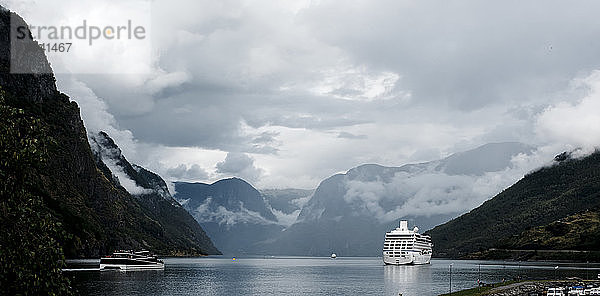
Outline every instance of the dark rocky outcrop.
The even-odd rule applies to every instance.
[[[207,238],[202,236],[201,227],[191,228],[174,239],[169,231],[177,227],[177,221],[167,221],[161,218],[159,213],[151,211],[136,198],[132,196],[123,188],[115,184],[101,161],[95,160],[89,144],[86,131],[80,116],[80,111],[76,103],[57,90],[54,76],[50,73],[46,73],[50,66],[42,50],[35,42],[30,40],[17,46],[15,51],[10,48],[10,21],[24,23],[21,18],[0,7],[0,89],[5,92],[5,105],[22,109],[25,115],[39,120],[46,127],[47,135],[52,140],[48,147],[48,159],[44,166],[37,169],[34,188],[29,189],[43,196],[45,209],[59,221],[70,238],[62,242],[67,257],[94,257],[111,252],[115,249],[128,248],[136,249],[145,248],[165,254],[184,254],[193,255],[218,253]],[[26,68],[23,74],[11,73],[11,60],[16,61]],[[141,173],[140,178],[148,177],[148,174]]]
[[[123,155],[120,149],[110,137],[104,131],[90,137],[96,163],[102,168],[104,176],[111,176],[111,180],[116,187],[121,187],[119,180],[105,163],[111,163],[112,169],[124,172],[123,177],[133,181],[139,192],[131,192],[132,195],[141,206],[145,214],[155,219],[164,229],[160,246],[155,248],[164,252],[174,253],[168,249],[175,249],[176,254],[201,254],[201,249],[210,254],[220,254],[202,228],[186,210],[171,196],[166,183],[160,176],[140,166],[130,163]]]

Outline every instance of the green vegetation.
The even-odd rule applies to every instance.
[[[27,116],[23,110],[5,105],[4,94],[0,89],[0,178],[2,182],[0,189],[0,224],[3,228],[0,232],[0,295],[58,295],[71,294],[68,279],[62,275],[61,269],[65,264],[65,260],[60,242],[68,236],[61,225],[46,209],[43,203],[43,199],[35,189],[34,184],[39,181],[35,171],[44,165],[46,155],[46,146],[53,140],[46,136],[46,132],[40,120]]]
[[[516,236],[512,237],[502,244],[507,248],[516,249],[535,249],[558,250],[600,250],[600,213],[597,211],[588,211],[569,216],[563,219],[557,220],[546,225],[532,228]]]
[[[434,241],[434,255],[444,257],[464,257],[475,252],[483,254],[491,248],[560,249],[570,249],[590,251],[597,251],[599,242],[598,211],[600,207],[600,151],[580,159],[565,159],[552,166],[543,168],[526,176],[518,182],[470,212],[435,228],[428,232]],[[573,259],[581,256],[568,256],[568,253],[561,253],[564,259]]]

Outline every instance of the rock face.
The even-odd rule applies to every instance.
[[[231,178],[218,181],[212,184],[175,182],[175,197],[192,215],[206,231],[216,245],[223,253],[236,255],[243,254],[265,254],[259,243],[270,239],[278,234],[283,228],[258,191],[245,181],[237,178]]]
[[[80,116],[78,105],[56,89],[54,75],[40,72],[50,66],[41,48],[33,41],[20,45],[18,51],[11,52],[9,37],[11,20],[24,23],[21,18],[0,7],[0,89],[5,92],[5,104],[24,110],[25,115],[38,119],[47,127],[48,135],[53,141],[48,150],[48,160],[44,167],[38,168],[35,191],[44,196],[44,202],[49,212],[61,222],[65,231],[72,237],[63,243],[66,255],[70,257],[94,257],[111,252],[115,249],[128,248],[137,249],[144,248],[165,254],[211,254],[217,252],[208,239],[202,236],[200,232],[190,233],[172,238],[169,232],[173,226],[162,220],[136,197],[131,196],[125,189],[114,182],[102,162],[95,159],[89,144],[86,131]],[[11,55],[15,60],[27,60],[31,68],[29,74],[14,74],[10,72]]]
[[[112,139],[104,131],[90,137],[90,141],[96,162],[102,169],[105,176],[110,176],[115,186],[121,186],[132,195],[141,206],[145,213],[154,218],[164,229],[164,236],[161,249],[167,251],[171,248],[175,248],[178,253],[185,254],[199,253],[203,250],[210,254],[220,254],[202,228],[186,210],[172,197],[164,180],[158,175],[142,167],[128,162]],[[127,186],[122,186],[123,182],[129,182]]]
[[[42,102],[43,100],[56,99],[58,93],[56,88],[55,81],[51,68],[42,49],[38,45],[38,44],[27,39],[15,43],[11,43],[10,34],[11,34],[11,27],[26,26],[25,21],[18,15],[10,12],[0,5],[0,85],[2,85],[5,92],[32,102]],[[11,64],[23,72],[32,73],[28,75],[11,75]],[[65,96],[61,99],[68,101]],[[11,44],[14,50],[11,52]]]

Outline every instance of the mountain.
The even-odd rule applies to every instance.
[[[519,181],[472,211],[429,231],[434,242],[434,256],[462,257],[475,252],[483,252],[491,248],[528,249],[555,249],[598,250],[598,240],[600,236],[598,225],[598,210],[600,206],[600,152],[596,152],[584,158],[573,158],[565,154],[557,156],[553,164],[527,175]]]
[[[164,180],[158,175],[140,166],[129,163],[113,140],[104,131],[90,137],[90,143],[97,165],[103,172],[105,176],[110,176],[116,186],[121,186],[135,197],[137,201],[148,216],[154,217],[159,224],[164,228],[164,236],[160,243],[164,245],[157,248],[159,250],[178,249],[180,254],[196,254],[203,250],[210,254],[220,254],[202,228],[186,210],[172,197]]]
[[[259,190],[263,197],[263,198],[277,218],[280,223],[285,226],[289,226],[295,222],[302,208],[310,198],[314,192],[314,190],[288,188],[286,189],[265,189]]]
[[[212,184],[175,182],[175,197],[201,225],[215,244],[223,253],[236,255],[241,254],[264,254],[263,250],[256,244],[270,239],[278,234],[283,228],[263,198],[259,191],[243,180],[238,178],[231,178],[218,181]]]
[[[19,17],[0,7],[0,87],[2,91],[2,108],[13,115],[3,125],[7,132],[1,143],[9,143],[1,149],[17,156],[24,151],[44,154],[33,159],[31,164],[22,161],[16,162],[18,166],[32,165],[23,175],[20,168],[2,167],[2,177],[14,175],[16,169],[20,194],[38,197],[40,202],[32,216],[45,217],[63,234],[46,240],[59,242],[68,257],[97,257],[117,249],[139,249],[144,248],[167,255],[184,254],[193,255],[218,253],[207,237],[203,235],[199,226],[195,226],[183,216],[169,217],[184,214],[175,208],[171,201],[164,200],[173,207],[163,206],[164,202],[158,202],[155,209],[141,196],[133,196],[109,174],[110,169],[92,152],[77,103],[57,90],[54,76],[43,51],[35,41],[28,39],[16,42],[10,40],[11,20],[13,26],[27,24]],[[156,189],[152,184],[162,186],[158,180],[148,172],[140,170],[137,174],[140,180],[146,179],[146,185],[152,188],[149,192]],[[7,220],[3,220],[3,231],[10,231]],[[37,133],[29,138],[24,137],[33,129]],[[11,67],[15,68],[24,74],[11,73]],[[23,121],[31,123],[29,127],[20,125]],[[33,233],[26,235],[50,235],[52,231],[47,234]],[[18,148],[18,143],[26,146],[22,149]],[[183,228],[175,232],[171,232],[179,227]]]
[[[523,175],[518,170],[510,171],[513,167],[512,158],[519,154],[530,154],[533,148],[520,143],[489,143],[475,149],[455,154],[443,159],[424,163],[406,165],[399,167],[387,167],[375,164],[367,164],[356,167],[343,174],[337,174],[321,182],[310,199],[302,209],[295,223],[289,227],[273,240],[261,244],[262,248],[269,253],[292,255],[326,256],[333,252],[343,256],[379,256],[383,235],[397,224],[398,219],[408,219],[412,225],[417,225],[422,229],[429,229],[479,205],[484,201],[515,181]]]
[[[528,154],[534,149],[530,146],[516,142],[505,142],[503,143],[491,143],[483,145],[475,149],[463,152],[456,153],[440,161],[436,169],[444,172],[450,175],[482,175],[488,172],[494,172],[501,171],[508,167],[512,167],[511,161],[512,157],[521,153]]]

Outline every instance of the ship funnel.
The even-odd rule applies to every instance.
[[[401,220],[400,223],[400,230],[403,231],[407,231],[408,229],[408,221],[404,220]]]

